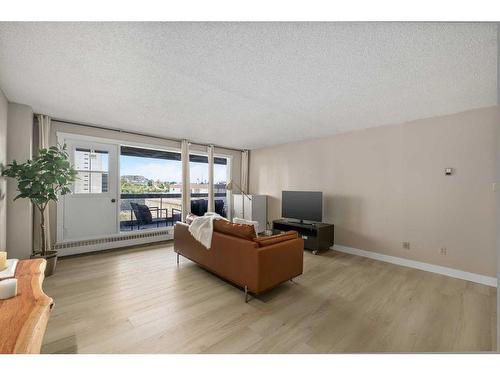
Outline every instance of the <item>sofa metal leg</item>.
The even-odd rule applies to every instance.
[[[177,257],[177,265],[179,265],[179,253],[176,253]]]
[[[245,303],[248,303],[248,289],[246,285],[245,286],[244,288],[245,292]]]

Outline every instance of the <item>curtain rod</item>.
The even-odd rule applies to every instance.
[[[51,120],[72,125],[80,126],[97,129],[117,132],[126,134],[142,136],[163,140],[171,141],[182,142],[182,139],[162,137],[160,136],[150,134],[124,130],[113,128],[106,127],[98,125],[86,123],[72,121],[51,117]],[[234,148],[213,144],[214,147],[235,151],[242,152],[248,150]],[[201,143],[197,142],[193,142],[188,140],[189,143],[196,145],[209,146],[210,144]],[[35,117],[39,114],[35,113]]]

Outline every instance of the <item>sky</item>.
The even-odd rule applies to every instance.
[[[149,179],[156,180],[182,182],[182,170],[181,161],[167,160],[122,155],[120,158],[120,167],[121,175],[141,175]],[[195,183],[204,181],[208,181],[208,164],[204,163],[196,163],[190,162],[190,182]],[[227,182],[227,165],[214,164],[214,179],[215,183],[222,182]]]

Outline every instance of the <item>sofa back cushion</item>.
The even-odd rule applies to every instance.
[[[254,238],[254,241],[258,243],[259,247],[263,247],[273,245],[280,242],[287,241],[293,239],[298,238],[298,233],[295,231],[289,231],[287,232],[270,236],[266,236],[262,237]]]
[[[253,221],[235,217],[232,221],[237,224],[245,224],[254,226],[255,232],[258,233],[258,229],[259,223],[258,221]]]
[[[252,240],[256,237],[256,233],[253,225],[241,224],[232,223],[226,220],[214,220],[213,227],[214,231],[225,234],[241,238],[248,240]]]

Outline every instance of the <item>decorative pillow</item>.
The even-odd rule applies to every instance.
[[[240,218],[233,218],[233,223],[240,224],[242,224],[253,225],[256,233],[258,233],[258,228],[259,224],[258,221],[253,221]]]
[[[191,225],[191,224],[195,218],[199,217],[198,216],[194,214],[190,213],[188,213],[185,219],[185,223],[189,225]]]
[[[298,238],[298,233],[295,231],[289,231],[287,232],[270,236],[266,236],[262,237],[254,238],[254,241],[258,243],[259,247],[263,247],[268,246],[285,241],[287,241],[293,239]]]
[[[232,223],[226,220],[214,220],[213,227],[214,231],[245,239],[250,240],[256,238],[255,229],[253,225],[239,224]]]

